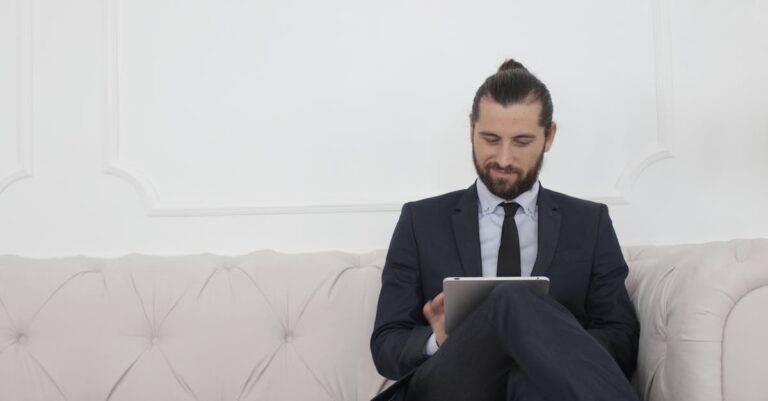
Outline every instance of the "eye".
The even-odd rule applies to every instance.
[[[527,146],[531,144],[534,140],[533,138],[524,137],[522,138],[515,138],[514,143],[521,146]]]
[[[483,138],[487,143],[492,144],[499,142],[499,138],[497,136],[485,135],[484,134]]]

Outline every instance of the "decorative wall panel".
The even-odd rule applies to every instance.
[[[671,85],[666,2],[622,4],[598,0],[578,5],[558,4],[563,12],[551,16],[548,5],[538,2],[510,5],[502,3],[447,5],[438,16],[427,6],[393,2],[370,8],[343,0],[315,5],[275,2],[187,3],[108,0],[109,107],[105,146],[107,171],[128,180],[140,192],[150,215],[193,215],[328,212],[393,211],[406,201],[468,186],[473,178],[466,117],[475,88],[505,56],[518,58],[551,87],[561,131],[542,175],[545,184],[576,195],[613,204],[626,202],[626,193],[644,169],[670,156]],[[483,15],[487,31],[462,22]],[[550,31],[539,26],[548,16],[559,29]],[[424,31],[420,18],[430,18],[430,30]],[[491,6],[500,12],[486,14]]]
[[[0,121],[0,194],[13,183],[21,179],[32,176],[32,50],[31,2],[1,1],[0,6],[0,65],[0,108],[3,112]]]

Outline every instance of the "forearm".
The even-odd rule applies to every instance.
[[[395,329],[382,328],[374,332],[371,342],[372,355],[378,371],[385,377],[395,380],[403,376],[423,363],[426,358],[423,352],[425,344],[432,333],[430,326],[426,325],[418,325],[408,329],[403,328]]]
[[[599,235],[596,248],[589,295],[586,304],[586,309],[590,319],[587,330],[597,341],[601,343],[614,358],[624,372],[628,377],[635,369],[639,337],[639,323],[632,303],[626,289],[625,282],[628,272],[628,268],[622,254],[607,208],[603,207],[599,224]]]
[[[636,365],[638,349],[639,327],[637,326],[632,327],[624,326],[625,327],[607,328],[592,328],[587,330],[591,336],[601,344],[612,356],[626,376],[629,378],[635,369]]]
[[[422,314],[422,309],[424,302],[421,284],[419,256],[409,208],[407,203],[404,207],[392,238],[382,274],[382,286],[380,291],[374,328],[371,338],[371,350],[373,359],[377,369],[383,376],[393,379],[399,378],[423,362],[423,347],[432,331]]]

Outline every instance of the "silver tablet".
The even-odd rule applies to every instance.
[[[446,333],[450,333],[470,313],[483,301],[496,285],[506,282],[520,282],[531,286],[534,290],[544,294],[548,293],[550,278],[542,276],[534,276],[532,277],[448,277],[443,280],[443,289],[445,297],[445,315]]]

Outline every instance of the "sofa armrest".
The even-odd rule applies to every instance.
[[[703,401],[743,401],[762,400],[768,392],[768,343],[764,339],[768,329],[768,263],[768,240],[735,240],[735,241],[693,245],[630,248],[624,251],[630,268],[627,285],[641,323],[640,351],[635,383],[644,400],[655,401],[692,400]]]

